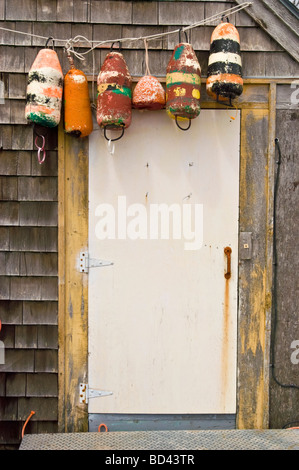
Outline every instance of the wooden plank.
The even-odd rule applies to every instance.
[[[57,253],[14,252],[10,251],[11,252],[4,252],[0,254],[1,258],[3,255],[3,266],[0,267],[0,270],[4,269],[3,273],[7,276],[14,276],[18,275],[23,276],[53,276],[57,275]]]
[[[58,363],[57,359],[58,355],[57,354],[57,350],[35,350],[34,353],[35,360],[34,365],[34,372],[57,373],[58,369],[57,365]],[[57,400],[56,402],[56,407],[57,405]]]
[[[299,44],[298,27],[296,32],[289,28],[289,24],[286,24],[282,21],[283,17],[277,15],[272,9],[267,7],[262,0],[255,0],[250,7],[246,9],[246,13],[252,17],[260,27],[266,31],[282,48],[298,62],[299,60]],[[242,4],[244,0],[235,0],[237,4]],[[285,16],[289,13],[284,6]]]
[[[58,321],[58,302],[54,301],[23,301],[23,324],[27,324],[44,325],[42,324],[51,325],[57,325]]]
[[[10,277],[10,300],[58,300],[57,293],[57,277]]]
[[[56,202],[19,202],[19,222],[20,226],[26,226],[45,227],[49,226],[56,227],[57,225],[57,210],[58,210]]]
[[[27,374],[26,387],[26,397],[57,397],[58,392],[57,389],[57,378],[56,374],[46,373],[37,373],[33,374]]]
[[[15,373],[17,374],[9,373],[11,374],[7,374],[6,381],[6,396],[10,397],[25,396],[26,392],[26,374],[24,373]]]
[[[18,399],[18,414],[17,419],[24,422],[28,416],[31,410],[36,410],[36,414],[32,416],[30,422],[33,422],[37,420],[44,421],[53,421],[57,420],[57,398],[45,398],[33,397],[29,398],[25,397]],[[26,432],[30,431],[26,427]]]
[[[0,317],[3,325],[4,324],[22,324],[22,302],[20,301],[12,301],[8,300],[10,301],[0,301]]]
[[[22,325],[18,325],[16,326],[15,327],[15,346],[14,344],[15,349],[36,349],[37,347],[37,326],[35,325],[26,326]]]
[[[21,4],[18,0],[10,0],[6,2],[6,20],[11,20],[32,21],[36,20],[36,15],[37,11],[36,0],[23,0]]]
[[[33,227],[10,227],[9,232],[9,236],[10,250],[19,251],[57,252],[57,227]]]
[[[88,419],[87,406],[79,403],[79,384],[86,381],[87,375],[87,365],[88,337],[87,333],[88,289],[88,277],[78,271],[78,259],[81,251],[87,249],[88,243],[88,139],[78,140],[64,134],[62,124],[59,129],[59,250],[60,255],[59,262],[59,343],[63,349],[59,358],[59,382],[60,386],[59,405],[59,428],[65,431],[88,431]]]
[[[271,196],[273,189],[273,148],[275,97],[271,92],[269,100],[269,110],[242,110],[241,125],[240,205],[240,231],[253,232],[253,251],[251,260],[240,260],[239,267],[239,314],[238,399],[237,427],[242,429],[257,428],[255,429],[267,428],[269,424],[269,375],[270,351],[269,347],[272,275],[272,256],[271,247],[273,231],[271,227]]]
[[[12,175],[10,176],[19,175],[31,175],[31,153],[29,152],[2,150],[0,160],[0,175]]]
[[[123,1],[119,0],[118,2],[107,0],[103,0],[100,2],[92,2],[90,8],[91,8],[90,17],[90,23],[99,23],[130,24],[132,21],[132,1]]]
[[[188,4],[188,8],[183,2],[173,2],[171,7],[168,2],[158,2],[158,25],[189,25],[202,20],[205,18],[205,7],[203,2],[193,3]]]
[[[5,364],[3,365],[0,364],[0,371],[11,372],[34,372],[34,350],[27,350],[5,349]]]
[[[57,326],[45,325],[39,325],[37,329],[37,334],[38,348],[41,349],[58,349],[58,330]]]
[[[158,11],[157,2],[139,1],[137,2],[133,2],[133,24],[157,24],[158,20]]]
[[[73,0],[57,0],[57,21],[68,22],[73,22],[74,15],[73,8]],[[81,20],[84,21],[84,19]]]
[[[299,206],[299,166],[297,157],[299,152],[298,129],[299,110],[297,104],[297,109],[278,109],[276,119],[276,136],[279,140],[279,145],[281,152],[281,157],[279,167],[279,175],[277,191],[276,214],[276,264],[274,268],[276,272],[273,323],[273,346],[272,371],[276,381],[271,380],[270,396],[271,402],[277,405],[271,408],[270,417],[271,427],[280,428],[293,421],[298,417],[294,413],[298,405],[298,390],[289,386],[293,384],[299,388],[297,355],[292,361],[292,355],[296,350],[291,344],[299,339],[298,302],[298,278],[299,258],[297,249]],[[279,158],[278,148],[276,153],[277,161]]]
[[[20,176],[18,179],[18,201],[57,201],[57,177],[27,177]]]
[[[10,75],[9,73],[9,98],[12,99],[25,99],[26,97],[27,76],[24,74],[15,73],[11,73]]]
[[[7,200],[16,200],[18,199],[17,182],[17,178],[12,176],[10,177],[1,176],[0,179],[0,200],[4,201]]]
[[[0,67],[1,72],[14,72],[19,73],[25,71],[24,66],[25,68],[25,53],[24,55],[25,48],[17,48],[13,46],[1,46]]]

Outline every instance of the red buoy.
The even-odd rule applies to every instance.
[[[97,99],[97,121],[99,126],[103,128],[115,130],[119,129],[123,130],[131,125],[132,111],[132,92],[131,94],[132,80],[123,55],[119,52],[114,52],[110,51],[107,55],[103,63],[97,79],[98,98]]]

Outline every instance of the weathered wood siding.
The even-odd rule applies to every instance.
[[[35,411],[25,432],[50,432],[58,430],[58,245],[58,129],[47,131],[47,158],[43,165],[38,165],[32,127],[23,118],[28,71],[37,53],[45,44],[45,40],[0,30],[0,77],[4,91],[4,103],[0,105],[0,315],[2,325],[0,339],[5,343],[5,365],[0,365],[0,447],[18,446],[22,427],[31,410]],[[93,40],[113,39],[123,37],[132,37],[169,31],[200,20],[235,5],[234,1],[162,1],[34,0],[0,0],[0,26],[14,30],[65,39],[81,35]],[[294,253],[291,242],[297,237],[294,225],[285,222],[295,204],[288,199],[288,193],[294,202],[298,188],[291,167],[295,165],[294,158],[296,154],[293,144],[296,140],[294,110],[280,109],[277,115],[277,129],[284,154],[282,177],[285,183],[280,197],[287,201],[284,209],[280,209],[281,249],[285,246],[283,240],[289,240],[287,250],[283,256],[285,272],[280,272],[281,279],[290,281],[287,291],[280,288],[278,304],[288,305],[279,326],[282,336],[286,336],[283,326],[296,325],[295,290],[290,287],[295,278]],[[238,28],[240,35],[244,78],[287,77],[299,76],[299,64],[243,10],[229,18]],[[167,63],[178,37],[171,35],[149,43],[149,62],[151,73],[164,78]],[[200,61],[203,76],[206,76],[210,39],[214,23],[192,30],[189,37]],[[145,71],[144,43],[140,41],[123,43],[123,52],[132,76],[141,76]],[[91,76],[96,76],[107,52],[107,47],[94,51],[95,69],[90,53],[84,62],[75,60],[76,66]],[[276,410],[295,403],[296,391],[279,391],[273,387],[272,402]],[[68,62],[61,43],[55,45],[65,74],[68,69]],[[271,419],[274,427],[282,421],[277,410]],[[284,372],[283,380],[296,380]],[[86,51],[86,44],[80,43],[79,50]],[[251,102],[258,107],[259,95]],[[292,261],[293,270],[288,268],[288,259]],[[66,408],[59,412],[72,413],[71,409]],[[71,330],[64,332],[71,341]],[[78,380],[68,371],[73,381]],[[287,338],[287,349],[291,338]]]
[[[277,382],[272,378],[270,392],[270,427],[275,428],[281,428],[285,426],[299,426],[299,354],[297,353],[299,346],[299,283],[298,278],[299,264],[298,241],[299,201],[299,163],[298,159],[299,151],[298,129],[299,113],[299,94],[294,86],[280,85],[277,90],[276,136],[279,140],[281,156],[277,194],[276,213],[277,234],[276,241],[276,249],[277,253],[276,270],[277,279],[274,300],[276,304],[276,314],[272,317],[273,351],[274,376]],[[297,388],[289,387],[296,384]],[[297,341],[297,347],[292,343]],[[279,156],[277,148],[277,161]]]

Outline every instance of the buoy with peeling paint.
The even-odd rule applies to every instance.
[[[145,48],[145,55],[146,73],[137,83],[133,92],[133,96],[132,101],[133,107],[138,109],[159,110],[165,107],[165,93],[164,89],[159,80],[150,73],[149,64],[148,49],[148,45],[146,40],[144,40]]]
[[[243,90],[242,68],[242,64],[240,52],[240,41],[239,34],[235,26],[228,22],[221,22],[214,30],[211,37],[210,51],[207,76],[206,87],[207,94],[217,101],[229,101],[231,104],[231,100],[242,94]]]
[[[39,125],[52,128],[57,126],[60,121],[63,90],[63,75],[60,63],[57,54],[54,49],[46,47],[40,50],[30,69],[28,77],[25,112],[25,116],[27,120]]]
[[[132,99],[133,107],[138,109],[157,110],[164,108],[165,104],[165,92],[160,82],[156,77],[149,75],[145,75],[138,81],[133,92],[133,97]]]
[[[91,109],[87,77],[82,71],[75,68],[73,61],[68,53],[68,57],[70,62],[70,69],[64,77],[64,128],[66,133],[81,138],[88,136],[92,132],[93,128],[92,114]]]
[[[192,120],[200,114],[200,98],[201,76],[201,68],[195,53],[191,44],[187,43],[179,43],[175,48],[167,67],[166,80],[166,109],[168,114],[175,119],[178,125],[178,119],[185,119],[189,120],[189,128]]]
[[[123,134],[125,129],[130,126],[132,117],[132,80],[127,65],[123,56],[120,52],[115,52],[111,50],[107,55],[103,63],[98,76],[97,81],[98,98],[97,99],[97,122],[100,127],[104,129],[104,133],[107,140],[118,140]],[[122,130],[121,136],[114,139],[108,139],[106,136],[106,129],[115,130]]]

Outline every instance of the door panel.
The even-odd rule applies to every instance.
[[[237,289],[239,162],[240,114],[233,121],[226,110],[203,110],[187,132],[180,131],[164,111],[147,112],[133,111],[133,121],[120,141],[108,144],[100,130],[96,128],[90,137],[89,168],[89,257],[105,260],[114,265],[89,269],[89,388],[114,392],[109,396],[89,400],[89,413],[136,413],[151,414],[234,413],[236,406]],[[231,247],[231,278],[226,280],[227,258],[223,250],[226,246]]]

